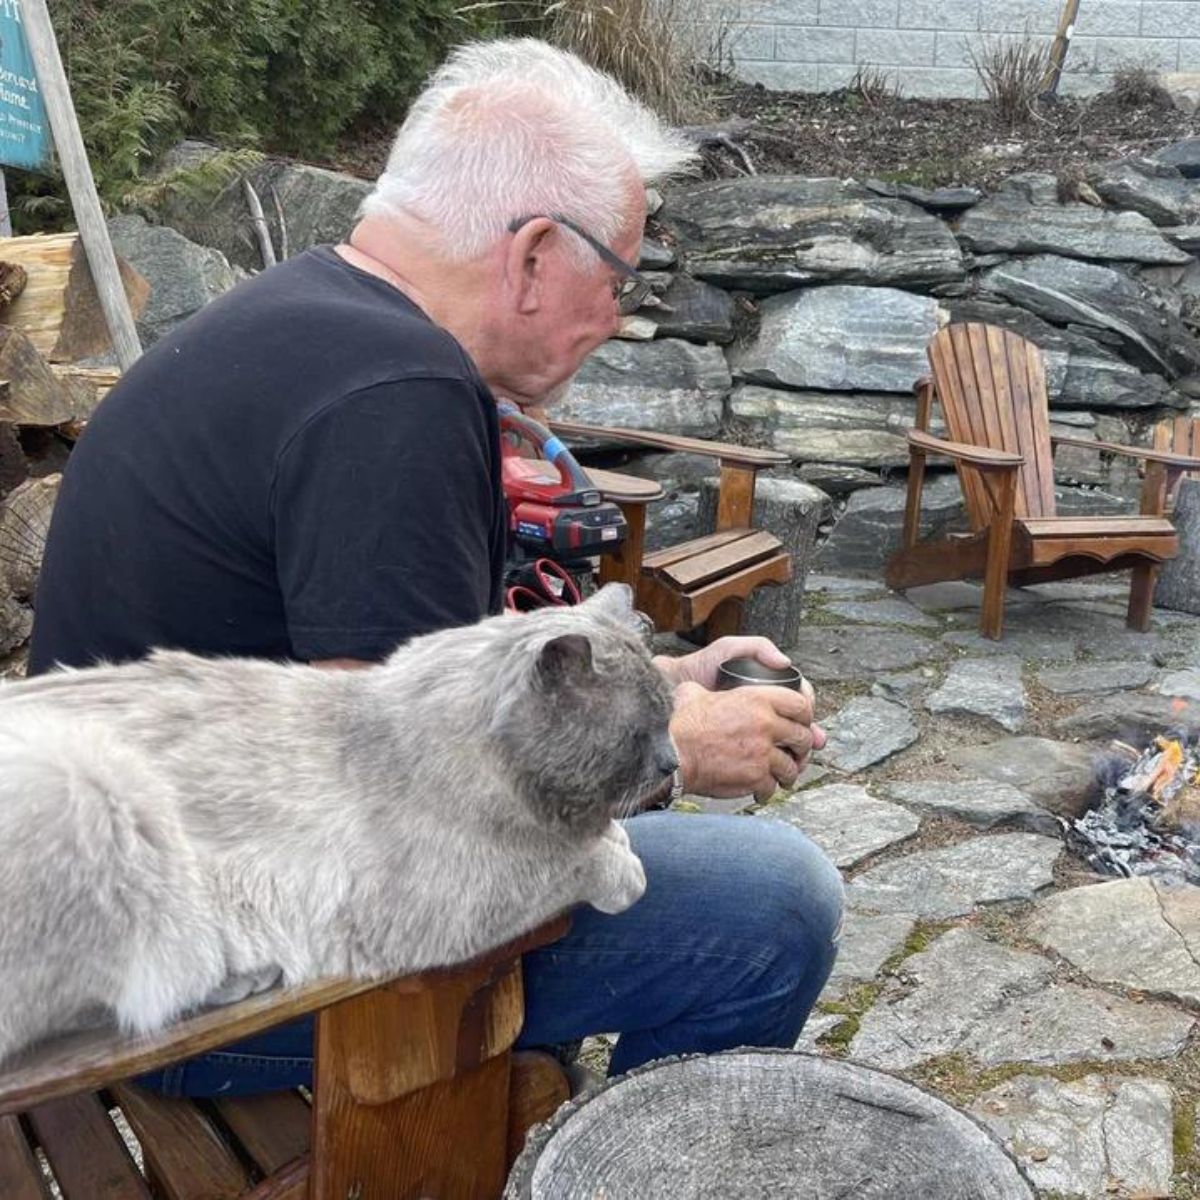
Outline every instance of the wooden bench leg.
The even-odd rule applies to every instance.
[[[704,623],[704,642],[711,642],[723,636],[737,635],[741,630],[744,602],[737,598],[731,598],[720,602]]]
[[[1150,624],[1153,595],[1159,570],[1159,564],[1148,562],[1133,568],[1131,588],[1127,612],[1127,626],[1131,629],[1141,632],[1147,631]]]
[[[511,1048],[524,1018],[519,958],[509,962],[468,970],[418,992],[406,991],[402,982],[348,1000],[318,1013],[314,1086],[311,1200],[417,1200],[493,1200],[502,1192],[507,1168]]]
[[[513,1054],[510,1081],[508,1128],[508,1167],[512,1165],[523,1147],[527,1133],[535,1125],[550,1118],[560,1105],[570,1099],[570,1089],[567,1077],[557,1060],[547,1053],[535,1051],[522,1051]]]

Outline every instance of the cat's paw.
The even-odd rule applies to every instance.
[[[629,837],[623,825],[611,820],[601,836],[606,840],[614,843],[623,850],[630,850],[631,845]]]
[[[282,976],[282,969],[276,966],[270,966],[254,972],[229,976],[206,996],[203,1003],[207,1006],[217,1006],[231,1004],[268,989],[276,984]]]
[[[643,864],[631,850],[618,849],[610,844],[610,851],[603,856],[595,890],[587,899],[598,910],[607,914],[616,914],[632,906],[645,893],[646,881]]]

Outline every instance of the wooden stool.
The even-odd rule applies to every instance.
[[[757,472],[789,462],[781,452],[644,431],[549,420],[550,428],[564,437],[619,442],[711,457],[719,461],[720,480],[715,533],[671,546],[647,555],[644,550],[646,506],[664,495],[658,483],[621,473],[587,468],[590,476],[603,495],[620,505],[628,526],[625,545],[600,559],[600,583],[625,582],[635,589],[638,608],[648,614],[660,631],[688,631],[702,627],[705,641],[740,631],[744,602],[758,586],[786,584],[792,577],[791,557],[774,534],[751,528]]]
[[[549,1116],[570,1095],[564,1073],[548,1055],[512,1052],[524,1016],[520,955],[563,936],[570,923],[562,918],[469,964],[378,984],[331,980],[261,995],[184,1020],[154,1038],[130,1039],[109,1031],[92,1031],[36,1046],[0,1076],[0,1196],[5,1200],[47,1200],[50,1194],[34,1152],[44,1153],[65,1200],[409,1200],[483,1200],[498,1197],[529,1126]],[[165,1098],[123,1081],[309,1014],[316,1013],[316,1058],[311,1099],[301,1091],[198,1101]],[[109,1111],[118,1107],[141,1146],[143,1165],[139,1171]]]

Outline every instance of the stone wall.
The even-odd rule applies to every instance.
[[[1052,176],[1015,175],[988,197],[968,187],[927,191],[907,186],[793,177],[751,177],[681,186],[656,199],[640,261],[665,305],[644,309],[586,361],[558,412],[566,418],[771,446],[789,455],[779,492],[821,520],[816,563],[825,570],[878,575],[900,536],[907,460],[905,430],[914,420],[913,382],[926,370],[925,347],[934,330],[952,320],[984,320],[1032,337],[1045,353],[1053,427],[1086,439],[1146,444],[1155,420],[1192,409],[1200,399],[1200,264],[1200,138],[1161,151],[1156,159],[1097,164],[1077,192],[1092,202],[1060,201]],[[219,246],[236,259],[245,248],[245,216],[232,202],[206,205],[198,217],[172,220],[207,244],[194,244],[168,228],[122,217],[113,222],[121,250],[154,285],[147,341],[229,286],[244,270],[212,249]],[[712,459],[682,454],[634,454],[615,446],[588,448],[581,457],[662,480],[669,498],[650,509],[650,545],[670,544],[703,531],[701,499],[714,475]],[[1070,447],[1056,456],[1056,502],[1064,514],[1135,509],[1140,479],[1129,461]],[[354,219],[350,198],[362,181],[296,166],[294,186],[281,188],[292,252],[341,235]],[[943,467],[927,480],[922,514],[930,532],[964,525],[958,479]],[[0,659],[28,633],[31,590],[0,576]],[[30,467],[5,482],[5,453],[23,463],[21,445],[0,425],[0,518]],[[37,465],[36,476],[59,469],[58,459]]]
[[[925,346],[938,327],[955,320],[981,320],[1018,331],[1041,346],[1046,360],[1052,429],[1091,440],[1147,445],[1155,420],[1189,410],[1200,393],[1200,347],[1192,322],[1200,287],[1200,180],[1187,143],[1154,159],[1095,165],[1081,191],[1093,202],[1061,201],[1053,176],[1015,175],[989,196],[964,188],[929,191],[903,186],[792,177],[751,177],[672,189],[651,222],[644,254],[672,311],[628,321],[624,340],[610,341],[585,364],[560,411],[575,419],[702,436],[723,436],[780,449],[792,462],[781,474],[817,486],[829,497],[817,561],[826,569],[877,573],[898,543],[908,456],[904,430],[914,419],[913,383],[926,371]],[[1071,447],[1055,457],[1060,512],[1135,511],[1140,484],[1136,463]],[[665,481],[671,501],[652,514],[652,544],[699,532],[696,499],[705,465],[673,454],[623,459],[621,466]],[[943,470],[927,484],[925,515],[929,529],[955,527],[966,520],[955,476]]]
[[[744,0],[728,40],[737,76],[776,90],[825,91],[845,86],[862,63],[886,69],[906,96],[978,97],[983,94],[967,49],[984,40],[1028,35],[1049,37],[1055,31],[1064,0]],[[1119,66],[1142,64],[1164,73],[1200,71],[1200,4],[1194,0],[1082,0],[1062,91],[1067,94],[1103,91]]]

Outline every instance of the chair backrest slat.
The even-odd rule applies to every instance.
[[[1050,441],[1046,381],[1039,347],[1016,334],[997,327],[972,322],[952,324],[935,334],[928,351],[937,395],[951,440],[1021,454],[1026,462],[1019,472],[1015,509],[1018,516],[1047,517],[1055,515],[1053,468]],[[989,491],[977,471],[959,470],[972,529],[987,527],[993,510]]]

